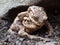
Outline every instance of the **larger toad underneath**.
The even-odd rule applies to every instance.
[[[13,35],[15,31],[16,32],[17,32],[18,35],[23,37],[27,37],[31,39],[39,38],[45,40],[47,38],[43,38],[39,36],[40,37],[32,35],[31,35],[27,33],[31,33],[37,30],[38,29],[39,29],[45,25],[46,25],[49,31],[48,37],[49,36],[51,36],[53,29],[49,22],[46,20],[48,19],[47,15],[42,7],[34,6],[30,6],[27,11],[19,13],[15,19],[13,23],[8,31],[12,33]]]

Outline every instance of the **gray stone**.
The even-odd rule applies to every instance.
[[[45,43],[41,41],[39,42],[37,42],[36,45],[56,45],[58,43],[54,41],[52,42],[47,42]]]
[[[0,0],[0,17],[3,17],[5,13],[7,13],[9,9],[14,8],[12,7],[22,6],[26,6],[24,5],[28,6],[26,5],[32,5],[37,3],[41,0],[2,0],[4,1]]]

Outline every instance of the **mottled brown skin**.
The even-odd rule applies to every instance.
[[[48,37],[49,36],[51,36],[53,29],[49,22],[47,20],[48,16],[47,18],[47,15],[42,7],[34,6],[30,6],[27,11],[19,13],[17,17],[15,19],[9,30],[11,30],[8,32],[12,31],[10,32],[16,31],[17,32],[19,36],[26,37],[31,38],[29,39],[34,39],[39,38],[44,40],[48,40],[50,39],[40,37],[39,35],[39,37],[37,36],[31,35],[27,33],[31,33],[37,30],[38,29],[39,29],[43,26],[45,25],[45,27],[46,25],[49,31]],[[14,33],[13,32],[13,34],[14,34]]]

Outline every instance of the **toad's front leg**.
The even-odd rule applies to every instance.
[[[45,25],[48,29],[48,37],[51,36],[52,36],[53,30],[54,30],[51,24],[47,21],[46,20]]]
[[[50,41],[52,40],[48,38],[44,38],[39,36],[31,35],[24,31],[25,30],[20,30],[18,33],[19,36],[24,37],[30,39],[35,39],[33,40],[37,39],[45,41]]]

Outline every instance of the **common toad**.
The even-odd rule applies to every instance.
[[[13,32],[13,31],[16,31],[18,33],[18,35],[23,37],[27,37],[31,39],[40,38],[40,39],[46,40],[47,38],[40,37],[40,36],[38,37],[38,36],[31,35],[27,33],[31,33],[37,30],[37,29],[39,29],[45,25],[46,25],[49,31],[49,33],[48,36],[51,36],[52,33],[53,32],[53,29],[49,22],[47,21],[48,18],[46,13],[45,12],[43,7],[38,7],[38,6],[30,6],[27,11],[24,12],[22,12],[18,14],[17,17],[15,19],[12,25],[11,26],[10,28],[8,31],[10,32],[10,31]],[[11,30],[9,31],[9,30]]]

